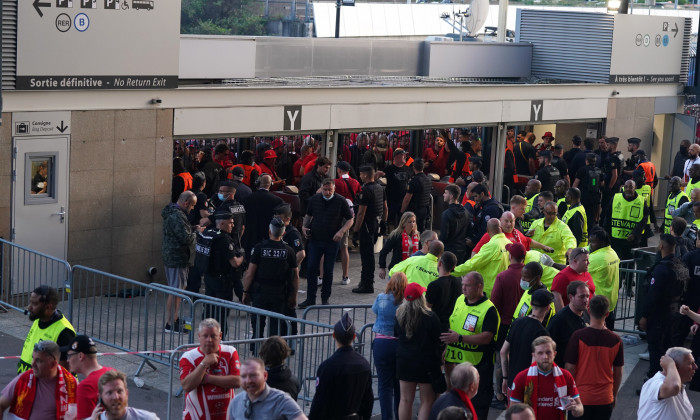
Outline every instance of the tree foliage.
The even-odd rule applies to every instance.
[[[265,28],[266,20],[262,15],[262,4],[253,0],[182,0],[181,7],[181,33],[186,34],[240,35],[268,35]]]

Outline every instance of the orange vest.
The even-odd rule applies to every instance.
[[[470,154],[466,153],[466,159],[461,170],[460,176],[467,177],[471,175],[471,171],[469,167],[469,164]],[[449,182],[454,184],[456,177],[455,175],[457,171],[456,164],[457,166],[457,161],[455,161],[452,166],[451,176],[450,177]]]
[[[646,162],[639,163],[637,167],[637,169],[641,167],[644,171],[645,175],[645,183],[651,187],[653,188],[654,176],[655,178],[656,172],[653,163],[652,163],[648,161],[644,161]]]
[[[232,169],[238,167],[242,168],[244,172],[244,176],[242,182],[246,185],[250,187],[251,185],[251,175],[254,170],[258,170],[258,174],[259,176],[262,172],[261,168],[256,164],[251,165],[241,164],[237,164],[232,167]]]
[[[193,180],[192,175],[188,172],[182,172],[184,173],[177,174],[176,177],[179,177],[183,179],[184,185],[184,190],[182,191],[187,191],[191,189],[192,188]]]

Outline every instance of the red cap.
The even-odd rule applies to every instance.
[[[554,138],[553,133],[548,131],[547,133],[546,131],[542,138],[551,137],[553,140]]]
[[[424,287],[417,283],[409,283],[406,287],[404,291],[404,297],[408,302],[413,301],[419,298],[427,289]]]
[[[524,246],[522,244],[518,243],[511,243],[513,244],[509,244],[505,247],[508,252],[515,258],[519,260],[525,258],[526,254],[526,250]]]
[[[270,159],[277,158],[277,156],[274,150],[267,150],[264,152],[263,159]]]

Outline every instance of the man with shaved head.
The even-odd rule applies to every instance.
[[[442,255],[444,251],[444,244],[438,240],[433,240],[429,247],[429,253],[424,256],[413,256],[408,258],[393,266],[389,273],[391,277],[398,272],[403,272],[407,277],[409,283],[418,283],[422,286],[427,288],[430,283],[440,277],[438,270],[438,260]]]
[[[533,240],[525,235],[515,228],[516,219],[512,211],[505,211],[500,219],[501,225],[501,229],[507,239],[512,243],[519,243],[523,245],[526,251],[530,250],[532,248],[542,249],[546,252],[553,252],[552,248]],[[491,239],[487,232],[477,244],[472,252],[472,257]]]
[[[494,218],[487,221],[487,233],[491,239],[480,249],[480,251],[469,260],[455,268],[453,276],[462,276],[472,271],[477,271],[483,275],[484,279],[484,292],[490,295],[492,289],[497,275],[508,268],[509,262],[509,256],[506,250],[506,245],[511,243],[502,231],[500,220]]]
[[[557,218],[557,207],[554,202],[550,201],[544,205],[544,218],[535,220],[527,234],[534,240],[539,242],[549,247],[553,248],[554,252],[550,255],[554,261],[559,264],[566,264],[566,251],[577,246],[576,239],[571,230],[566,224]]]
[[[673,216],[674,211],[684,204],[690,201],[687,194],[681,190],[682,181],[680,177],[674,176],[669,182],[669,193],[666,202],[666,208],[664,214],[664,233],[670,233]]]

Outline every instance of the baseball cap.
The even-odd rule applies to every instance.
[[[406,287],[404,291],[404,298],[410,302],[415,300],[422,296],[427,289],[419,284],[417,283],[409,283]]]
[[[336,338],[341,341],[345,341],[351,339],[355,336],[355,329],[353,321],[348,312],[346,312],[338,322],[334,326],[334,333]]]
[[[513,243],[506,245],[506,249],[510,254],[510,255],[519,260],[525,258],[526,254],[526,250],[524,246],[522,244],[518,243]]]
[[[267,150],[264,152],[263,159],[268,159],[277,158],[275,151],[270,149],[271,150]]]
[[[640,156],[644,156],[646,155],[644,151],[640,149],[635,152],[635,155]]]
[[[536,290],[532,293],[531,302],[532,306],[542,307],[546,307],[550,305],[553,301],[553,297],[552,293],[545,288],[541,288]]]
[[[348,173],[351,169],[351,165],[347,162],[345,161],[341,161],[336,164],[336,166],[337,168],[343,171],[347,171]]]
[[[239,167],[234,167],[232,170],[232,175],[238,177],[244,177],[245,175],[243,168]]]
[[[380,137],[376,142],[375,146],[376,146],[379,151],[384,152],[387,150],[388,146],[388,142],[386,138],[384,137]]]
[[[70,350],[81,353],[90,354],[96,354],[97,352],[96,343],[89,337],[85,335],[76,335],[72,340],[68,346],[61,347],[61,352],[66,352]]]

